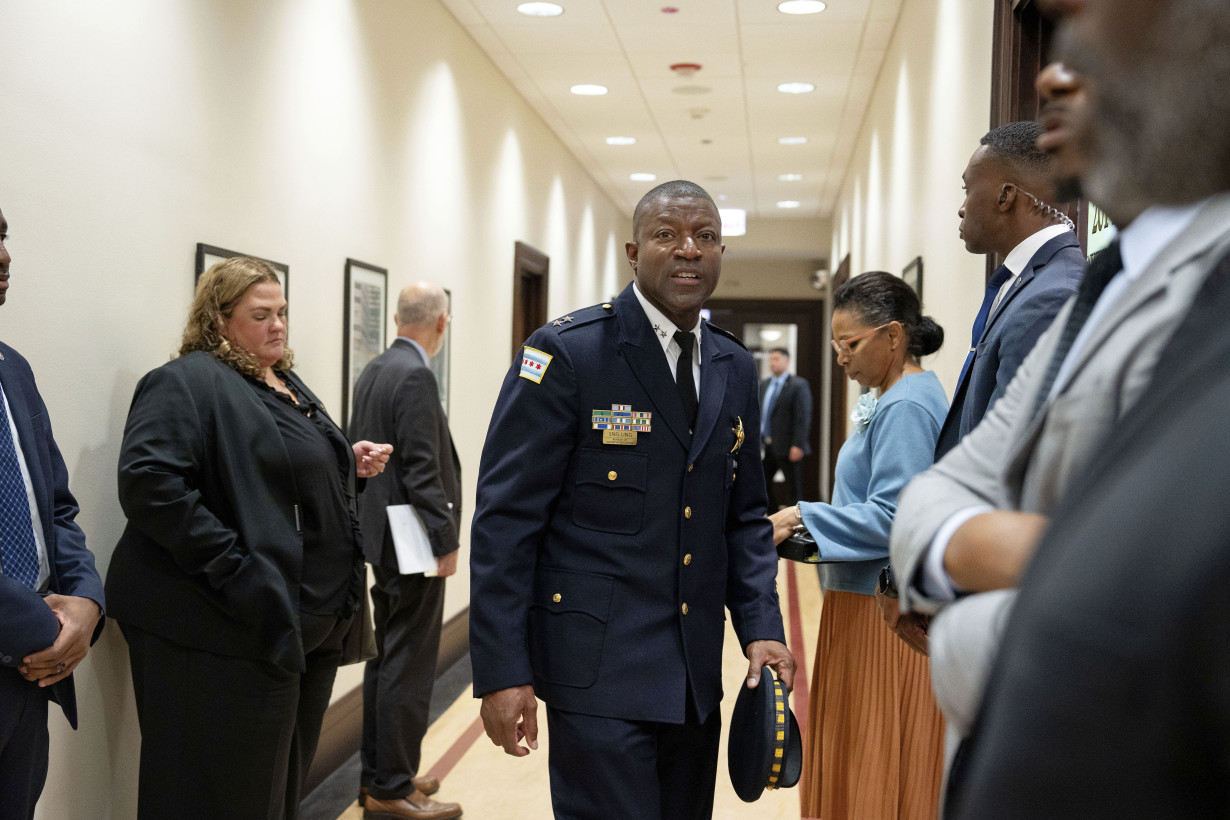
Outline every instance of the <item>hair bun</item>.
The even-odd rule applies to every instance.
[[[917,325],[911,330],[911,346],[916,354],[920,356],[932,354],[939,350],[943,344],[944,336],[943,328],[929,316],[922,316]]]

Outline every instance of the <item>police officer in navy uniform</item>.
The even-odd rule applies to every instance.
[[[720,730],[721,664],[726,608],[749,663],[747,686],[756,687],[764,663],[790,688],[796,664],[786,645],[775,583],[777,568],[760,462],[758,383],[753,358],[733,335],[700,320],[700,307],[717,285],[723,248],[718,208],[702,187],[678,180],[654,188],[637,204],[626,252],[636,279],[612,302],[560,317],[533,334],[504,380],[483,450],[471,540],[471,654],[475,687],[487,735],[510,755],[524,756],[537,747],[537,696],[547,704],[552,800],[556,818],[708,818],[712,812]]]

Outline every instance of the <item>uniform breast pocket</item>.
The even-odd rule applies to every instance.
[[[614,582],[609,576],[542,567],[536,574],[528,625],[531,661],[535,676],[551,684],[583,688],[592,686],[598,678]]]
[[[579,452],[572,516],[573,523],[584,528],[602,532],[630,535],[640,531],[644,513],[648,456],[642,453],[583,450]]]

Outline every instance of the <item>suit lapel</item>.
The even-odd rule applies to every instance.
[[[696,425],[689,452],[693,455],[699,452],[713,431],[725,396],[731,353],[717,351],[717,338],[707,325],[702,324],[702,353],[704,357],[701,368],[700,398]]]
[[[688,449],[692,438],[679,401],[674,376],[670,371],[660,343],[630,286],[616,299],[618,320],[620,324],[619,349],[633,373],[653,403],[655,410],[654,427],[660,419],[684,448]],[[704,402],[702,394],[701,409],[702,414]],[[704,379],[704,369],[702,365],[702,384]]]
[[[16,376],[8,362],[0,361],[0,383],[7,398],[10,412],[20,440],[18,446],[20,457],[25,459],[41,521],[46,532],[51,520],[50,516],[51,512],[49,503],[50,495],[34,446],[36,442],[35,431],[30,422],[29,404],[24,381]],[[29,458],[25,453],[32,453]],[[51,545],[49,541],[48,546],[50,551]]]
[[[1036,277],[1038,268],[1048,263],[1061,250],[1068,247],[1079,247],[1079,243],[1071,233],[1064,233],[1043,244],[1031,258],[1019,276],[1015,277],[1013,283],[985,324],[982,339],[987,338],[996,322],[1005,311],[1010,302]]]

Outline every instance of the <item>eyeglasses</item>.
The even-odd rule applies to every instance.
[[[892,323],[890,322],[882,325],[859,334],[842,339],[835,339],[831,340],[831,344],[834,351],[839,355],[843,354],[850,355],[853,351],[852,342],[856,342],[879,331],[887,327]]]

